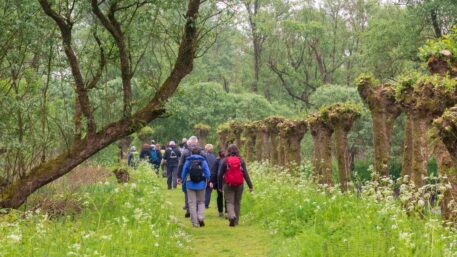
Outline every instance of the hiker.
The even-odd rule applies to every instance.
[[[176,189],[177,185],[177,180],[179,161],[180,156],[181,158],[181,153],[179,149],[177,149],[176,144],[173,140],[169,142],[169,147],[165,152],[164,159],[162,159],[166,162],[167,172],[167,182],[168,188],[169,190],[174,189]]]
[[[188,140],[186,144],[182,145],[186,148],[181,152],[181,157],[179,162],[178,171],[178,179],[177,183],[179,184],[183,181],[181,179],[182,177],[183,169],[185,162],[188,157],[192,155],[192,150],[197,148],[199,152],[202,157],[204,157],[204,153],[203,152],[198,144],[198,138],[195,136],[191,136]],[[185,217],[190,217],[190,215],[188,205],[188,201],[187,190],[185,190],[186,184],[187,183],[182,183],[182,187],[185,195],[185,204],[184,208],[186,211]]]
[[[152,140],[151,143],[150,147],[151,155],[151,161],[150,161],[152,165],[155,170],[156,174],[158,174],[161,161],[162,157],[160,152],[160,148],[157,148],[156,144],[154,140]]]
[[[218,176],[222,161],[225,157],[226,154],[224,149],[220,149],[218,153],[218,157],[215,161],[211,168],[211,181],[213,184],[213,188],[218,188]],[[217,190],[217,205],[219,216],[220,217],[224,217],[223,210],[225,204],[225,213],[227,213],[227,207],[225,203],[224,205],[224,199],[222,191]]]
[[[218,177],[218,189],[221,193],[223,190],[226,201],[229,221],[229,226],[234,227],[232,226],[238,225],[239,220],[241,199],[244,187],[244,179],[247,183],[251,193],[253,190],[253,186],[248,173],[245,162],[240,156],[240,152],[238,148],[235,144],[231,144],[227,150],[227,156],[222,162]]]
[[[140,156],[140,160],[143,161],[147,161],[149,163],[151,162],[151,158],[152,158],[151,154],[150,145],[146,144],[143,144],[142,151],[141,149]]]
[[[164,158],[167,149],[166,145],[162,145],[160,149],[161,149],[160,151],[162,158],[160,163],[160,167],[162,172],[162,177],[166,178],[167,176],[167,162]]]
[[[132,167],[132,168],[136,169],[137,166],[139,161],[139,153],[137,151],[135,146],[132,146],[130,149],[129,153],[128,151],[128,166]]]
[[[213,152],[213,145],[211,144],[206,144],[204,153],[209,167],[211,168],[214,164],[216,160],[216,157]],[[205,208],[209,208],[209,206],[211,198],[212,188],[208,186],[206,189],[205,198]]]
[[[191,150],[191,154],[185,161],[181,178],[186,187],[188,198],[188,203],[191,222],[193,227],[201,227],[205,226],[204,220],[205,200],[205,191],[207,184],[210,179],[210,172],[207,161],[205,159],[201,154],[201,150],[197,147],[195,147]],[[213,186],[211,182],[209,182],[211,188]]]
[[[183,152],[187,147],[187,143],[188,139],[187,138],[183,138],[180,145],[179,144],[179,149],[182,154]]]

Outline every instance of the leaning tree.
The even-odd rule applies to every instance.
[[[332,125],[334,130],[335,142],[336,153],[338,165],[339,184],[342,191],[347,191],[349,188],[350,177],[349,156],[348,138],[348,134],[355,120],[359,118],[361,114],[361,108],[353,103],[338,103],[330,106],[326,109],[327,115]]]
[[[390,153],[392,133],[395,120],[401,114],[402,110],[395,98],[395,91],[393,86],[389,84],[381,84],[372,81],[371,77],[367,76],[362,76],[358,78],[358,90],[359,94],[363,100],[368,106],[371,112],[373,127],[373,136],[375,156],[375,161],[374,172],[382,176],[388,176],[389,174],[388,166],[390,158]]]
[[[143,104],[134,108],[132,82],[147,50],[132,49],[144,45],[132,43],[132,34],[141,28],[134,25],[144,19],[138,15],[154,14],[165,15],[160,3],[145,1],[109,1],[90,0],[87,4],[77,1],[59,1],[37,0],[43,12],[55,25],[59,34],[61,48],[66,58],[76,98],[74,108],[75,132],[71,140],[67,141],[67,147],[55,156],[49,158],[33,167],[24,175],[0,188],[0,208],[17,208],[23,204],[29,196],[39,188],[61,177],[99,151],[112,143],[133,133],[164,113],[164,104],[173,94],[184,77],[192,71],[194,59],[203,35],[207,35],[203,29],[203,23],[209,19],[199,15],[201,0],[189,0],[184,15],[176,15],[177,19],[184,19],[183,26],[176,50],[174,64],[170,65],[169,77],[160,80],[159,85],[155,91],[150,87],[152,97]],[[93,91],[97,89],[103,74],[108,66],[112,70],[117,69],[120,75],[119,94],[122,100],[119,119],[101,124],[96,118],[98,110],[94,103]],[[81,57],[81,43],[74,38],[76,28],[93,25],[93,44],[99,48],[98,55],[99,63],[97,67],[90,67]],[[155,37],[154,33],[142,36],[134,35],[139,39]],[[180,11],[169,9],[167,11],[181,13]],[[176,40],[171,34],[169,40]],[[184,3],[175,6],[179,9]],[[167,39],[161,38],[160,42]]]
[[[328,116],[325,115],[325,109],[323,111],[316,113],[311,114],[307,119],[313,140],[314,145],[313,164],[315,170],[315,174],[320,184],[333,185],[332,164],[331,138],[334,131],[333,127],[329,121]]]

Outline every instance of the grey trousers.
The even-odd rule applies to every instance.
[[[226,202],[226,207],[229,219],[235,219],[237,224],[239,219],[240,213],[240,206],[244,187],[243,185],[234,187],[224,184],[223,187],[224,195]]]
[[[187,189],[188,202],[189,206],[190,220],[191,218],[192,225],[198,227],[199,225],[199,221],[203,221],[204,219],[205,203],[205,195],[206,189],[198,190]]]

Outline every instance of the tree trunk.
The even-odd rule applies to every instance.
[[[405,126],[404,131],[404,144],[403,159],[403,163],[402,176],[408,176],[410,180],[411,179],[412,173],[412,169],[413,147],[413,141],[412,143],[413,138],[412,136],[413,122],[410,116],[408,115],[407,117]]]
[[[263,133],[261,132],[257,132],[259,133],[256,133],[255,147],[256,155],[256,159],[259,163],[260,162],[263,160],[263,143],[264,145],[263,138]]]
[[[318,129],[311,132],[312,133],[314,145],[313,166],[314,164],[316,174],[318,178],[318,183],[321,184],[333,185],[332,163],[331,152],[331,136],[333,131],[325,129]]]
[[[286,150],[288,145],[288,140],[286,137],[280,136],[278,142],[279,146],[278,144],[279,150],[278,148],[279,156],[279,166],[283,166],[282,167],[286,166],[287,160],[286,154]]]
[[[271,144],[270,149],[270,160],[272,165],[278,165],[279,163],[279,145],[278,147],[279,142],[278,137],[276,134],[270,133],[270,140]]]
[[[347,137],[348,131],[345,131],[341,126],[336,126],[334,131],[335,135],[336,151],[338,166],[339,184],[341,191],[345,192],[349,190],[350,175],[349,164],[348,143],[348,139]]]
[[[423,187],[424,183],[424,179],[427,175],[428,153],[428,138],[427,134],[429,122],[427,118],[422,117],[418,115],[412,115],[413,122],[412,138],[413,149],[412,162],[412,180],[417,188]]]
[[[390,159],[391,139],[393,127],[396,116],[394,116],[382,111],[380,112],[372,111],[371,114],[372,115],[374,144],[375,156],[375,172],[382,176],[389,176],[389,168],[388,166]]]
[[[263,161],[269,160],[270,156],[270,138],[269,133],[265,132],[263,132],[262,135],[262,139],[263,149],[262,154],[263,152],[262,159]]]
[[[297,166],[300,166],[301,160],[301,139],[303,138],[303,134],[299,136],[292,136],[286,141],[287,145],[283,145],[284,150],[282,156],[286,159],[286,163],[289,167],[292,163]]]
[[[253,161],[253,157],[254,145],[255,138],[251,137],[247,136],[249,137],[246,137],[246,140],[244,145],[245,149],[245,156],[246,160],[248,163]]]
[[[442,140],[438,139],[434,148],[434,153],[437,161],[439,174],[444,175],[448,178],[442,183],[450,184],[451,188],[447,189],[444,193],[443,199],[441,203],[441,211],[443,219],[450,220],[454,220],[457,215],[451,211],[456,207],[448,205],[457,199],[457,185],[456,166],[453,164],[452,159],[447,149]]]

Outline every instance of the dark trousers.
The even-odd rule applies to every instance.
[[[177,178],[178,166],[175,166],[167,165],[167,181],[168,189],[171,189],[173,185],[173,188],[176,189],[177,185]]]
[[[208,208],[209,208],[209,206],[211,198],[212,189],[208,186],[206,187],[205,198],[205,207]]]
[[[224,209],[224,204],[225,206],[225,212],[227,212],[227,208],[225,203],[224,201],[223,192],[221,192],[217,190],[217,204],[218,212],[221,213],[222,213]]]

